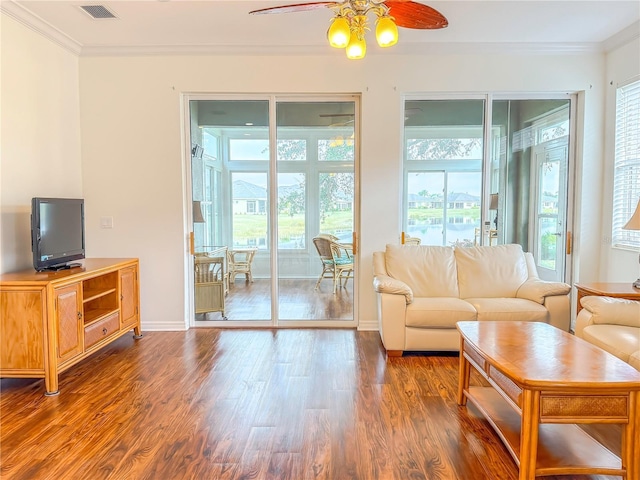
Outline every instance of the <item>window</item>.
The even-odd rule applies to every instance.
[[[480,211],[482,188],[482,169],[484,110],[484,100],[473,99],[469,100],[406,100],[405,106],[404,151],[404,231],[412,237],[420,238],[423,245],[447,245],[468,246],[473,245],[475,236],[480,227]]]
[[[640,198],[640,79],[636,77],[633,81],[619,87],[616,92],[615,142],[614,165],[613,219],[612,226],[612,243],[614,247],[640,248],[640,231],[626,230],[622,228],[631,217],[634,212]]]

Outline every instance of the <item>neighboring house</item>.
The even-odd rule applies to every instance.
[[[480,196],[463,193],[452,192],[448,194],[447,203],[447,208],[454,209],[465,209],[478,208],[480,205]],[[409,197],[409,208],[419,208],[442,209],[444,208],[443,196],[436,194],[426,197],[415,194],[411,194]]]
[[[452,192],[448,194],[447,200],[448,208],[453,209],[465,209],[476,208],[480,206],[480,197],[466,193],[460,193]]]
[[[266,214],[267,205],[267,193],[265,188],[256,185],[242,180],[237,180],[233,182],[232,190],[233,204],[233,214]]]
[[[429,208],[429,198],[416,194],[408,194],[408,208],[412,209],[413,208]]]
[[[544,193],[543,196],[543,201],[542,205],[543,209],[548,210],[557,210],[558,206],[558,198],[557,194],[553,195],[548,193]]]

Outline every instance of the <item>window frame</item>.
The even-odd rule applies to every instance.
[[[640,251],[640,231],[624,230],[623,227],[633,214],[640,199],[640,74],[617,86],[615,94],[614,127],[613,170],[611,245],[616,249]],[[634,155],[634,146],[638,153]]]

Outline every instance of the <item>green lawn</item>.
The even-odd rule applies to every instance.
[[[267,215],[234,215],[233,220],[233,238],[238,243],[245,243],[246,239],[267,238]],[[291,216],[287,214],[278,215],[278,228],[280,241],[287,241],[300,238],[305,234],[305,214],[298,214]],[[353,227],[353,213],[350,211],[341,211],[329,212],[321,222],[320,228],[318,233],[325,232],[351,231]]]

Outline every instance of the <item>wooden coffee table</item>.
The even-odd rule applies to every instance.
[[[640,474],[640,372],[612,355],[570,334],[547,324],[534,322],[458,322],[457,327],[461,335],[458,405],[466,405],[467,398],[480,410],[498,434],[519,467],[519,480],[533,479],[537,476],[572,474],[620,475],[627,480],[638,480]],[[612,453],[587,434],[576,423],[622,424],[622,459]],[[471,366],[490,382],[492,387],[470,386]]]

